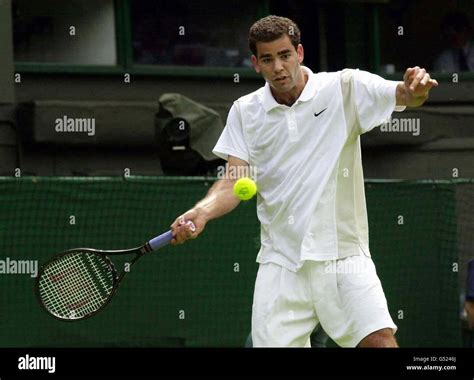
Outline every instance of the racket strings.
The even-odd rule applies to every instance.
[[[39,293],[44,305],[52,314],[65,319],[79,319],[96,311],[106,303],[113,289],[114,281],[114,273],[108,260],[101,256],[90,252],[75,252],[63,256],[52,262],[45,268],[39,282]]]

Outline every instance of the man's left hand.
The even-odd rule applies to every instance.
[[[415,66],[415,67],[407,69],[404,75],[403,82],[397,87],[397,105],[403,105],[411,107],[417,107],[423,104],[428,99],[430,88],[438,86],[438,82],[434,79],[432,79],[425,69]]]

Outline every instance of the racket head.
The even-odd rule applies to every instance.
[[[35,286],[35,293],[44,310],[56,319],[64,321],[76,321],[85,319],[94,315],[108,304],[116,291],[119,281],[116,269],[112,261],[105,255],[94,249],[78,248],[66,251],[54,257],[42,266],[36,279]]]

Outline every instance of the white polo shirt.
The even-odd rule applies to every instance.
[[[230,155],[244,160],[256,169],[258,190],[257,201],[257,212],[261,227],[261,248],[257,257],[259,263],[273,262],[293,271],[297,271],[305,260],[329,260],[362,254],[369,255],[368,227],[359,135],[372,129],[390,116],[396,105],[396,87],[399,82],[385,80],[377,75],[357,70],[345,70],[351,76],[355,118],[349,124],[341,87],[341,72],[313,74],[308,68],[302,67],[309,77],[304,89],[295,103],[290,107],[277,103],[272,95],[269,84],[235,101],[229,113],[226,125],[213,151],[218,156],[225,159]]]

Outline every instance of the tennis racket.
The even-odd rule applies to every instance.
[[[76,248],[65,251],[55,256],[42,266],[36,279],[35,286],[35,293],[44,309],[51,315],[57,319],[65,321],[77,321],[91,317],[108,305],[127,272],[125,270],[118,274],[114,264],[108,256],[134,254],[134,258],[130,261],[128,269],[140,258],[146,254],[168,245],[173,237],[171,230],[152,239],[140,247],[122,250],[98,250],[90,248]],[[191,231],[196,230],[193,222],[187,222],[191,227]]]

